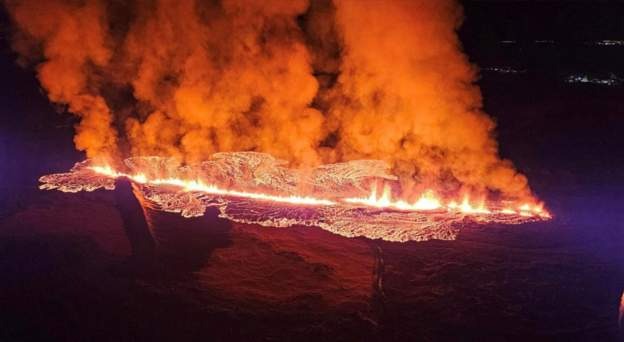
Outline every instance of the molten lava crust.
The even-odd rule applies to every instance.
[[[65,192],[92,191],[102,188],[109,190],[115,189],[115,179],[122,177],[131,179],[143,201],[153,209],[180,214],[185,217],[203,216],[207,207],[218,207],[220,217],[237,222],[255,224],[270,227],[315,226],[346,237],[363,237],[396,241],[440,239],[452,240],[465,222],[515,224],[549,219],[550,215],[539,204],[500,202],[481,200],[473,203],[466,194],[461,201],[439,198],[430,189],[412,202],[392,199],[391,187],[397,178],[387,172],[388,166],[380,161],[362,160],[326,165],[307,170],[287,168],[284,163],[267,154],[252,152],[216,153],[211,160],[192,166],[182,166],[173,159],[154,157],[129,158],[125,162],[129,172],[119,172],[107,166],[93,165],[89,160],[76,164],[69,173],[54,174],[41,177],[41,189],[55,189]]]

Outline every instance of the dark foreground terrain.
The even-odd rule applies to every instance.
[[[541,339],[610,341],[618,338],[618,313],[624,280],[621,234],[605,224],[573,224],[562,218],[552,222],[519,226],[465,227],[458,240],[399,243],[344,238],[315,228],[269,228],[229,223],[212,213],[197,219],[185,219],[176,215],[147,210],[148,218],[159,245],[154,248],[144,225],[137,220],[143,213],[125,183],[114,192],[99,191],[89,194],[37,193],[29,206],[17,210],[0,221],[1,323],[0,340],[174,340],[178,339],[237,340],[435,340],[480,339],[513,340]]]
[[[0,113],[0,341],[51,340],[55,341],[204,340],[551,340],[617,341],[623,339],[624,245],[624,87],[570,84],[561,81],[571,72],[623,73],[624,48],[597,49],[583,42],[594,39],[613,39],[608,34],[624,31],[601,20],[605,29],[590,37],[581,14],[598,19],[592,8],[621,19],[621,8],[570,7],[568,13],[549,3],[543,17],[535,17],[524,5],[467,4],[467,20],[463,37],[467,52],[481,67],[508,66],[527,71],[517,74],[484,73],[481,81],[486,111],[496,118],[502,155],[514,161],[555,216],[551,222],[518,226],[465,227],[457,240],[401,243],[344,238],[318,229],[297,227],[280,229],[232,224],[208,213],[205,218],[186,220],[174,215],[148,211],[148,217],[161,243],[155,251],[140,210],[126,183],[114,192],[67,194],[37,190],[37,178],[43,174],[64,171],[83,158],[72,146],[72,117],[56,113],[39,89],[32,73],[16,67],[6,41],[2,41]],[[560,25],[582,25],[574,30],[543,30],[552,24],[551,13]],[[536,39],[557,41],[543,46],[534,44]],[[497,45],[499,40],[516,40],[514,44]]]

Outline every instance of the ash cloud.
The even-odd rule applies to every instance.
[[[80,117],[75,139],[76,147],[94,159],[112,160],[141,155],[174,156],[191,164],[206,159],[216,151],[264,151],[300,167],[365,158],[385,160],[391,164],[406,196],[431,187],[443,192],[498,193],[507,198],[530,198],[526,177],[518,173],[509,161],[501,160],[493,133],[496,124],[481,110],[481,94],[474,82],[477,73],[462,52],[456,31],[462,20],[461,8],[455,1],[406,1],[338,0],[258,1],[248,0],[190,1],[5,0],[15,26],[14,47],[24,60],[35,66],[42,86],[53,102],[67,105],[67,110]]]

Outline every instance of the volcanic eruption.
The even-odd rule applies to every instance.
[[[463,222],[519,223],[551,217],[532,193],[526,178],[498,154],[494,121],[482,111],[481,94],[475,83],[477,70],[462,52],[456,31],[462,20],[461,7],[453,1],[300,0],[296,1],[130,1],[8,0],[6,4],[15,27],[13,45],[23,64],[35,66],[40,81],[50,100],[78,117],[74,145],[88,156],[68,173],[43,176],[41,188],[70,192],[114,188],[116,177],[130,178],[140,193],[152,206],[188,217],[203,215],[207,206],[217,206],[222,216],[235,221],[271,226],[314,225],[345,236],[362,236],[397,241],[453,238]]]

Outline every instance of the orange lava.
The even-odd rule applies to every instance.
[[[126,177],[139,184],[156,185],[174,186],[182,188],[187,191],[201,192],[211,194],[245,198],[282,203],[305,205],[334,205],[338,203],[327,199],[322,199],[306,196],[283,196],[234,190],[222,189],[215,185],[206,184],[199,180],[185,180],[178,178],[149,178],[144,174],[136,174],[132,175],[118,172],[107,166],[102,167],[98,166],[88,167],[97,173],[115,178],[122,177]]]
[[[501,209],[488,208],[484,200],[472,202],[467,195],[460,201],[452,200],[445,203],[431,190],[424,191],[418,199],[411,203],[401,199],[393,199],[389,185],[385,185],[380,196],[377,192],[377,187],[373,187],[368,197],[359,198],[355,197],[334,199],[292,195],[287,196],[227,189],[222,188],[213,184],[207,184],[200,180],[190,180],[178,178],[151,178],[142,173],[130,174],[119,172],[108,166],[91,166],[87,168],[101,175],[113,178],[125,177],[139,184],[162,186],[172,186],[181,188],[187,191],[251,199],[279,203],[313,206],[334,206],[340,204],[356,204],[371,207],[392,209],[402,211],[441,211],[456,212],[468,215],[488,215],[492,214],[517,215],[547,219],[551,217],[541,203],[532,205],[528,203],[512,206],[507,206]]]

